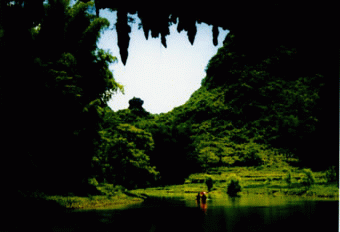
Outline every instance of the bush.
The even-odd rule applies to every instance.
[[[337,181],[338,183],[339,177],[339,170],[336,170],[336,167],[334,166],[330,167],[326,172],[326,178],[328,183]]]
[[[125,191],[126,189],[122,186],[119,185],[113,186],[113,184],[100,184],[100,187],[98,184],[97,188],[101,193],[101,194],[109,196],[113,196],[117,194],[121,194],[120,193]]]
[[[230,197],[234,197],[237,196],[238,192],[240,192],[242,188],[241,183],[241,179],[235,174],[230,174],[227,180],[227,193]]]
[[[268,177],[267,176],[265,183],[267,185],[268,185],[272,182],[272,178]]]
[[[259,144],[252,142],[248,142],[250,143],[241,144],[237,147],[239,151],[237,154],[239,156],[239,160],[235,163],[241,166],[260,166],[264,164],[264,160],[265,156],[263,154],[263,148]]]
[[[291,173],[292,172],[288,171],[286,177],[284,179],[286,183],[290,186],[292,182]]]
[[[303,173],[305,173],[305,175],[299,182],[306,187],[309,188],[314,184],[315,184],[315,179],[313,174],[311,170],[309,169],[303,169]]]
[[[286,173],[290,171],[286,168],[285,168],[281,171]]]
[[[125,187],[120,185],[116,185],[113,190],[115,192],[125,192],[126,190],[126,188]]]
[[[209,176],[208,176],[205,181],[206,186],[207,184],[208,192],[210,192],[212,190],[213,186],[214,182],[213,184],[213,179]]]
[[[95,186],[98,186],[98,181],[94,178],[89,178],[88,180],[88,184]]]

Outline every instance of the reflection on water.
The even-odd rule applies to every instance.
[[[206,202],[199,202],[195,199],[188,201],[177,199],[169,199],[163,198],[146,201],[140,204],[123,209],[117,210],[92,210],[71,212],[60,215],[50,214],[49,220],[43,222],[46,227],[44,231],[155,231],[193,231],[197,232],[202,231],[226,231],[230,232],[241,231],[265,231],[286,230],[290,232],[295,231],[314,231],[321,228],[326,231],[338,231],[338,201],[314,201],[289,198],[267,197],[255,197],[248,197],[230,198],[215,200],[208,199]]]
[[[314,201],[312,200],[305,200],[301,198],[295,197],[278,197],[268,196],[255,195],[251,196],[235,197],[230,198],[230,197],[223,199],[209,199],[207,200],[207,204],[215,206],[236,207],[250,207],[263,206],[261,207],[269,206],[273,207],[274,206],[280,206],[294,204],[302,204],[303,202],[310,201]],[[187,207],[194,207],[194,201],[185,201]]]
[[[202,211],[203,212],[206,214],[208,205],[206,201],[196,201],[197,208],[198,206]]]
[[[327,227],[327,231],[338,231],[339,216],[338,215],[338,201],[308,201],[300,199],[271,197],[254,196],[248,197],[229,198],[226,200],[217,200],[207,201],[208,209],[206,213],[205,222],[203,226],[206,229],[203,231],[273,231],[278,229],[292,231],[316,231],[318,229]]]

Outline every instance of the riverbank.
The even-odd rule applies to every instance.
[[[228,195],[226,193],[227,179],[230,174],[235,174],[241,178],[241,182],[242,190],[238,196],[248,196],[255,195],[260,196],[289,197],[306,198],[320,200],[339,200],[339,189],[336,183],[327,183],[326,172],[313,172],[313,177],[315,181],[311,186],[306,186],[303,181],[306,175],[302,169],[289,166],[275,166],[265,167],[261,166],[259,167],[239,167],[211,169],[205,173],[198,173],[190,175],[183,184],[132,190],[128,191],[118,188],[116,189],[112,187],[104,191],[108,195],[90,196],[86,197],[72,196],[46,196],[47,200],[58,203],[60,206],[71,209],[113,209],[125,207],[129,205],[143,202],[146,198],[167,197],[177,197],[187,199],[195,199],[198,192],[204,191],[208,193],[208,198],[213,199],[227,199]],[[210,193],[205,183],[207,177],[212,178],[214,183]],[[290,176],[290,181],[286,181],[289,174]]]
[[[237,195],[241,196],[261,195],[265,196],[282,197],[312,198],[316,200],[339,200],[339,193],[336,186],[332,185],[327,186],[314,186],[309,189],[299,188],[272,188],[265,186],[252,187],[251,189],[246,186],[242,188],[244,189]],[[197,193],[201,191],[206,191],[208,198],[213,199],[227,199],[228,196],[223,188],[217,188],[212,191],[208,192],[204,184],[187,184],[183,185],[177,185],[162,187],[143,189],[132,190],[133,193],[140,194],[144,194],[150,197],[172,197],[188,199],[196,199]]]
[[[179,197],[191,199],[195,199],[197,193],[203,191],[208,192],[208,197],[212,199],[219,199],[229,197],[226,193],[227,179],[230,174],[235,174],[241,178],[242,191],[238,194],[241,196],[248,195],[259,195],[282,196],[319,199],[328,199],[339,200],[339,189],[336,182],[331,183],[327,182],[326,172],[313,172],[314,184],[308,186],[304,183],[306,176],[302,169],[290,166],[274,166],[262,167],[242,167],[222,168],[212,169],[205,173],[198,173],[190,175],[186,180],[184,184],[143,189],[132,190],[131,192],[137,194],[144,194],[153,197]],[[213,180],[214,183],[210,193],[204,181],[209,177]]]
[[[71,209],[115,209],[125,207],[129,205],[143,202],[144,198],[141,196],[136,195],[127,193],[119,193],[113,196],[106,196],[104,195],[83,197],[75,196],[47,196],[46,199],[50,201],[56,201],[60,206]]]
[[[205,183],[197,183],[195,184],[190,184],[176,185],[161,187],[142,189],[131,190],[131,191],[114,196],[91,196],[87,197],[71,196],[49,196],[45,199],[56,202],[61,206],[70,209],[82,209],[86,210],[91,209],[117,209],[126,207],[130,205],[141,203],[146,199],[151,198],[180,198],[190,200],[196,199],[197,193],[201,191],[206,191],[207,192],[208,199],[228,199],[228,196],[225,191],[223,186],[218,187],[214,187],[214,190],[208,192]],[[292,197],[319,200],[339,200],[339,193],[336,185],[317,185],[313,186],[308,190],[302,187],[280,188],[274,185],[270,186],[266,185],[266,186],[260,184],[257,186],[243,186],[243,190],[239,194],[239,196],[262,196],[285,197]]]

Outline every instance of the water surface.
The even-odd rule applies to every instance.
[[[163,198],[152,200],[146,200],[145,202],[121,209],[112,210],[80,210],[58,214],[46,215],[45,224],[36,225],[36,230],[45,228],[45,231],[136,231],[198,231],[227,231],[231,232],[238,231],[287,231],[291,232],[296,231],[338,231],[339,218],[338,215],[338,201],[330,200],[327,201],[272,197],[254,197],[229,198],[217,200],[208,200],[205,204],[196,202],[195,200],[185,200],[173,198]]]

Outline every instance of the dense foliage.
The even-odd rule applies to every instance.
[[[113,181],[115,183],[129,187],[160,184],[179,183],[183,183],[185,176],[189,175],[192,171],[190,167],[193,163],[188,154],[191,146],[187,138],[187,131],[182,130],[171,124],[172,122],[162,120],[165,118],[156,115],[152,115],[145,111],[140,103],[138,109],[134,109],[134,102],[143,102],[138,98],[132,98],[129,109],[121,110],[114,112],[109,108],[105,108],[105,114],[103,126],[102,137],[106,144],[110,141],[111,145],[105,145],[100,151],[97,163],[105,157],[115,154],[116,158],[107,166],[113,171],[109,175],[105,174],[102,176],[103,172],[98,172],[97,177],[103,181],[103,176],[107,180]],[[122,170],[119,159],[124,159],[129,160],[130,164],[138,167],[140,171],[146,173],[146,176],[133,170]],[[126,174],[126,181],[120,180],[118,176],[122,176],[122,173]],[[131,148],[123,145],[125,140]],[[135,152],[137,156],[133,158]],[[103,162],[100,161],[102,167]]]
[[[29,1],[1,1],[3,18],[13,20],[6,20],[2,22],[1,45],[1,56],[4,57],[1,73],[1,107],[5,110],[3,120],[6,124],[3,129],[5,140],[2,154],[6,165],[11,164],[11,172],[6,167],[7,173],[14,173],[7,179],[9,186],[15,182],[15,189],[26,191],[39,189],[51,193],[63,193],[73,191],[83,194],[86,190],[87,179],[90,175],[92,157],[96,149],[94,141],[100,138],[99,132],[101,119],[100,112],[115,91],[123,88],[115,82],[108,65],[117,59],[105,51],[98,49],[96,45],[101,31],[109,26],[109,22],[88,12],[92,4],[79,2],[70,7],[68,1],[60,1],[54,0],[44,4],[41,18],[33,18],[31,22],[24,23],[20,21],[22,14],[29,15],[33,3]],[[21,142],[17,145],[19,137]]]
[[[130,124],[124,122],[120,122],[113,111],[109,107],[105,108],[103,129],[100,131],[101,137],[100,143],[98,145],[99,149],[96,156],[93,157],[93,166],[95,170],[95,176],[98,181],[102,182],[106,181],[115,185],[122,185],[128,188],[143,187],[154,182],[158,176],[158,172],[156,171],[154,166],[151,166],[149,156],[152,151],[154,146],[154,142],[151,134]]]
[[[266,161],[274,154],[280,153],[299,158],[306,165],[322,168],[332,164],[337,154],[324,154],[328,158],[320,160],[307,155],[306,151],[311,151],[311,148],[319,148],[318,144],[310,144],[318,138],[322,140],[323,134],[320,134],[323,119],[320,93],[324,84],[324,77],[314,69],[305,71],[298,68],[306,57],[293,47],[275,46],[259,56],[254,55],[252,50],[244,50],[243,46],[233,33],[229,33],[222,48],[218,52],[210,61],[206,69],[207,75],[203,81],[201,88],[194,93],[186,104],[173,110],[163,117],[173,118],[173,123],[178,128],[187,128],[187,135],[195,149],[197,161],[201,164],[201,167],[219,165],[259,165]]]
[[[212,178],[209,176],[208,176],[205,181],[205,183],[208,189],[208,193],[209,192],[212,190],[214,182]]]
[[[320,107],[318,104],[320,98],[319,93],[324,83],[322,79],[322,75],[318,73],[300,73],[296,67],[302,58],[294,48],[276,47],[265,56],[257,58],[253,58],[251,52],[243,51],[240,44],[234,41],[236,35],[230,34],[227,37],[225,46],[219,50],[218,54],[210,61],[207,70],[207,76],[201,84],[209,89],[216,88],[221,92],[224,92],[223,100],[229,107],[226,118],[235,123],[236,127],[242,127],[246,129],[249,137],[254,137],[255,141],[272,145],[277,148],[281,148],[296,153],[304,139],[312,134],[316,129]]]
[[[239,177],[235,174],[231,174],[228,176],[226,190],[227,194],[231,197],[236,197],[239,192],[241,192],[242,188],[241,183],[241,178]]]

